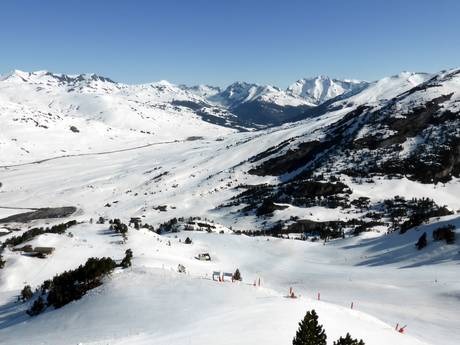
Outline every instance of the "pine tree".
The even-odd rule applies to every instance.
[[[122,261],[120,265],[123,268],[127,268],[131,266],[131,260],[133,256],[133,253],[131,249],[127,249],[125,252],[125,256]]]
[[[233,279],[237,281],[242,281],[241,273],[240,272],[238,268],[237,268],[234,274],[233,275]]]
[[[427,246],[427,235],[425,231],[421,236],[418,241],[415,245],[416,246],[418,250],[420,250]]]
[[[188,237],[186,238],[184,243],[187,244],[192,244],[192,240]]]
[[[31,316],[35,316],[41,313],[45,308],[46,307],[42,297],[39,297],[33,304],[31,308],[28,311],[27,309],[27,314],[29,314]]]
[[[365,345],[365,343],[361,340],[353,339],[348,332],[345,337],[346,338],[340,337],[335,343],[334,341],[333,345]]]
[[[310,310],[312,311],[307,312],[303,320],[299,323],[299,327],[295,336],[292,343],[294,345],[325,345],[328,343],[326,341],[327,337],[323,328],[318,322],[318,316],[314,310]]]
[[[24,301],[30,300],[33,296],[33,293],[31,288],[30,285],[25,285],[21,292],[21,300]]]

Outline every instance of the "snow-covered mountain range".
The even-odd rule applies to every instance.
[[[299,80],[287,88],[287,93],[293,96],[309,101],[311,104],[318,105],[336,97],[352,92],[356,92],[366,87],[369,83],[355,80],[339,80],[330,78],[326,76],[319,76],[315,78],[305,78]]]
[[[240,82],[225,87],[175,85],[165,81],[140,85],[125,85],[97,75],[71,76],[46,72],[13,72],[0,78],[0,242],[0,338],[8,344],[214,344],[217,338],[221,344],[290,343],[305,310],[316,309],[328,335],[328,345],[347,332],[371,345],[454,345],[460,341],[458,264],[460,247],[460,198],[460,69],[453,69],[433,74],[404,72],[372,82],[340,81],[323,77],[300,80],[287,89]],[[37,317],[25,314],[42,295],[46,301],[50,291],[41,287],[47,279],[83,264],[89,257],[111,257],[119,262],[128,248],[133,251],[132,268],[115,270],[79,299],[55,309],[50,303]],[[241,271],[243,282],[213,281],[213,272],[232,272]],[[78,222],[62,232],[31,230],[72,220]],[[41,288],[29,299],[19,303],[16,298],[25,285]],[[76,208],[60,218],[47,218],[46,214],[58,215],[64,205]],[[52,254],[35,255],[35,248],[52,247]],[[121,236],[115,218],[127,226]],[[211,261],[199,260],[199,254],[209,254]],[[395,332],[396,325],[405,327],[405,333]]]

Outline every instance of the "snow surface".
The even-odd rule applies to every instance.
[[[455,344],[447,340],[454,335],[456,309],[447,305],[456,299],[451,283],[458,283],[446,270],[435,272],[413,268],[400,271],[397,265],[370,268],[362,262],[375,251],[366,248],[377,243],[379,238],[363,239],[325,246],[315,243],[279,239],[193,232],[180,233],[178,238],[170,236],[171,247],[167,245],[167,239],[145,230],[131,230],[126,245],[110,245],[114,238],[105,232],[108,226],[83,224],[70,230],[74,236],[70,238],[62,235],[44,236],[33,245],[56,245],[57,251],[46,260],[28,258],[16,253],[10,253],[8,270],[16,275],[2,276],[2,298],[4,305],[0,310],[3,320],[0,333],[7,344],[60,344],[65,343],[102,344],[179,344],[185,342],[193,344],[213,343],[221,337],[224,344],[251,344],[262,341],[271,344],[290,341],[295,333],[297,323],[307,310],[314,308],[318,313],[331,341],[347,332],[364,339],[367,344],[428,344],[421,340],[440,327],[453,327],[444,344]],[[35,285],[55,273],[77,266],[85,257],[110,255],[119,258],[127,246],[135,251],[134,268],[115,272],[104,285],[91,292],[81,300],[54,311],[49,311],[35,318],[30,318],[19,312],[26,306],[13,303],[15,288],[20,289],[25,282]],[[220,283],[209,280],[213,270],[233,271],[238,266],[243,274],[243,283]],[[407,334],[401,335],[393,330],[394,322],[409,323]],[[213,262],[196,261],[192,256],[204,251],[210,252]],[[444,314],[433,317],[430,303],[442,304]],[[174,272],[178,263],[184,264],[189,274],[183,275]],[[300,298],[293,300],[284,297],[290,286]],[[369,311],[387,320],[387,324],[369,315]],[[195,242],[191,246],[183,243],[187,235]],[[253,287],[252,282],[260,277],[262,287]],[[417,329],[428,320],[434,324]],[[315,300],[317,292],[321,292],[321,301]],[[354,310],[350,309],[350,302],[354,301]],[[455,266],[449,265],[449,270],[456,270]],[[349,250],[356,245],[360,250]],[[15,281],[16,276],[20,276],[22,281]],[[409,311],[407,305],[417,308]]]

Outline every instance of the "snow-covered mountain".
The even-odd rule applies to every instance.
[[[171,140],[184,140],[192,136],[218,137],[244,128],[240,126],[238,118],[224,109],[208,103],[206,99],[165,81],[139,85],[130,85],[117,83],[107,78],[92,74],[71,76],[41,71],[32,73],[15,71],[1,77],[0,86],[0,115],[2,123],[2,130],[0,134],[0,151],[3,157],[14,157],[18,160],[22,158],[55,155],[65,153],[70,154],[111,149]],[[51,138],[55,144],[51,146],[39,138],[45,137]]]
[[[260,173],[299,173],[308,170],[350,174],[354,176],[366,176],[372,173],[399,174],[423,182],[436,182],[449,180],[453,177],[460,177],[458,163],[458,124],[460,85],[459,70],[456,69],[433,75],[406,72],[371,84],[361,92],[344,100],[340,100],[329,105],[323,109],[325,115],[320,115],[316,120],[324,119],[328,124],[297,137],[281,150],[277,150],[272,159],[263,164],[268,170],[261,169]]]
[[[325,76],[320,76],[313,78],[306,78],[298,80],[287,88],[287,94],[303,99],[314,105],[318,105],[336,97],[349,93],[355,93],[365,88],[368,84],[367,82],[354,80],[341,80],[335,79]]]
[[[242,120],[248,123],[253,123],[259,126],[276,125],[290,121],[291,119],[301,115],[305,110],[314,106],[313,104],[301,98],[291,96],[285,91],[273,86],[261,85],[243,82],[235,82],[222,91],[209,98],[211,102],[227,108]]]
[[[264,85],[252,84],[244,82],[235,82],[227,87],[225,90],[215,95],[212,99],[216,102],[231,108],[236,108],[242,104],[257,101],[268,103],[272,103],[281,106],[297,106],[304,105],[311,106],[313,105],[301,99],[300,99],[287,95],[286,92],[276,87],[268,85]]]
[[[188,85],[180,85],[181,88],[201,97],[208,98],[213,96],[221,92],[221,88],[216,86],[204,85],[186,86]]]
[[[194,87],[178,86],[165,81],[141,85],[124,85],[96,75],[67,76],[44,72],[26,73],[17,71],[1,78],[0,85],[0,235],[0,290],[0,337],[6,344],[206,344],[218,342],[233,344],[289,344],[305,311],[315,308],[328,336],[328,345],[348,332],[368,345],[455,345],[460,341],[458,283],[460,220],[458,215],[460,186],[460,69],[431,74],[405,72],[344,92],[318,105],[275,87],[236,83],[223,90],[202,86]],[[116,269],[77,300],[55,309],[51,304],[38,316],[30,317],[25,313],[42,294],[33,290],[56,275],[78,267],[91,257],[111,257],[119,262],[128,248],[133,251],[132,268]],[[303,112],[287,117],[300,120],[255,131],[237,131],[243,108],[265,111],[301,106]],[[243,282],[213,281],[213,272],[233,272],[239,268]],[[43,217],[54,207],[74,206],[77,211],[60,219]],[[78,222],[62,232],[52,232],[44,228],[74,219]],[[24,285],[32,286],[32,299],[18,303],[17,297]],[[128,226],[123,236],[115,230],[115,217]],[[41,257],[34,254],[35,248],[52,247],[55,251]],[[205,120],[206,114],[227,122],[223,125]],[[406,326],[404,335],[395,331],[395,325]],[[197,260],[207,252],[212,261]],[[286,298],[292,289],[296,298]],[[182,265],[187,273],[177,272]],[[47,301],[46,288],[41,296]]]

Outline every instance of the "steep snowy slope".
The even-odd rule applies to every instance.
[[[316,170],[316,164],[326,164],[325,160],[329,155],[335,163],[339,162],[344,166],[348,160],[358,160],[347,151],[346,157],[337,158],[337,150],[358,150],[357,142],[371,122],[381,121],[377,114],[384,113],[384,109],[390,109],[398,117],[405,117],[406,110],[393,109],[393,104],[399,100],[414,93],[414,97],[419,97],[419,103],[410,102],[412,111],[417,111],[420,104],[428,104],[435,96],[427,94],[422,90],[434,83],[437,77],[430,78],[428,74],[402,73],[396,76],[385,78],[373,83],[357,94],[322,106],[321,113],[316,115],[315,121],[325,120],[326,125],[290,140],[289,144],[279,148],[271,154],[264,155],[263,160],[269,168],[266,173],[273,174],[294,173],[297,169],[309,166]],[[458,94],[459,90],[454,81],[449,83],[449,89]],[[432,89],[437,96],[442,96],[445,91],[439,87]],[[413,137],[412,133],[403,130],[401,137]],[[380,134],[392,136],[392,130],[382,130]],[[376,148],[368,147],[363,153],[367,154]],[[355,168],[362,167],[350,161],[349,166]],[[412,118],[407,117],[407,127],[411,125]],[[267,160],[268,156],[277,156],[277,159]],[[321,157],[321,161],[315,162],[315,156]],[[376,156],[376,161],[381,162],[381,156]],[[441,78],[446,73],[441,73],[437,76]],[[302,121],[297,126],[302,127]],[[446,74],[457,73],[453,71]],[[260,174],[265,174],[261,169]],[[357,133],[362,130],[361,134]]]

